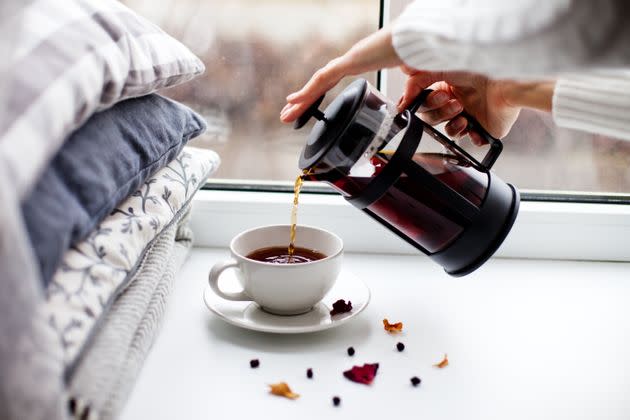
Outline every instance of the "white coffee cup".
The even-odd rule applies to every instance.
[[[343,241],[336,235],[323,229],[301,225],[297,226],[295,246],[323,253],[326,257],[322,259],[302,263],[288,264],[279,264],[254,260],[246,257],[252,252],[263,248],[289,245],[290,225],[271,225],[244,231],[233,238],[230,244],[231,258],[215,264],[209,274],[209,284],[214,293],[225,299],[235,301],[254,301],[265,311],[280,315],[294,315],[307,312],[324,297],[334,284],[341,269],[343,250]],[[238,292],[225,292],[220,289],[219,281],[222,271],[233,268],[243,290]]]

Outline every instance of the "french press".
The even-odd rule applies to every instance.
[[[469,129],[477,130],[489,143],[488,152],[480,162],[453,141],[415,115],[430,90],[423,91],[408,109],[399,114],[395,105],[364,79],[358,79],[341,92],[322,112],[318,108],[324,97],[320,97],[295,123],[295,129],[302,128],[312,116],[318,120],[313,127],[299,159],[299,167],[307,171],[306,179],[326,182],[343,195],[345,199],[438,263],[452,276],[462,276],[470,273],[479,267],[493,255],[510,231],[518,212],[520,198],[517,189],[501,180],[491,169],[502,150],[502,143],[491,136],[468,115]]]

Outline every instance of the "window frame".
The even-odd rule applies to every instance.
[[[495,256],[514,258],[607,261],[630,261],[630,205],[625,204],[570,202],[523,200],[514,226],[504,243],[497,252]],[[198,192],[194,200],[191,227],[195,235],[195,245],[203,247],[227,247],[230,241],[237,233],[252,227],[270,224],[288,224],[293,197],[291,192],[235,188],[229,189],[213,189],[207,188]],[[335,232],[343,238],[346,252],[354,252],[406,254],[422,254],[370,218],[362,215],[340,195],[323,191],[301,194],[297,222],[304,225],[315,225]]]

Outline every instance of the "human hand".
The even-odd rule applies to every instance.
[[[287,103],[280,113],[280,120],[285,123],[294,122],[312,104],[322,95],[339,83],[344,77],[401,65],[402,63],[392,46],[391,33],[390,29],[382,29],[360,41],[343,55],[332,60],[313,75],[303,88],[287,96]]]
[[[429,124],[434,125],[447,121],[445,128],[447,135],[458,138],[468,134],[474,144],[481,145],[487,142],[475,131],[468,132],[468,120],[460,114],[465,109],[492,137],[501,138],[506,136],[515,122],[522,108],[529,108],[547,112],[551,111],[556,80],[527,81],[505,80],[494,80],[483,75],[466,72],[431,72],[415,70],[405,66],[401,66],[402,71],[408,75],[404,93],[398,104],[399,112],[408,107],[423,89],[430,88],[435,91],[427,98],[427,106],[420,109],[420,117]]]
[[[487,143],[479,133],[467,130],[468,122],[465,116],[460,115],[463,110],[476,119],[483,128],[493,137],[502,138],[507,134],[518,117],[521,107],[508,102],[507,98],[517,82],[504,80],[494,80],[479,74],[464,72],[435,72],[419,71],[403,66],[401,68],[408,76],[403,95],[398,104],[399,112],[408,107],[423,89],[429,88],[435,91],[430,95],[433,99],[420,109],[420,118],[433,126],[446,121],[445,130],[448,135],[454,138],[459,138],[467,134],[475,145],[481,145]]]

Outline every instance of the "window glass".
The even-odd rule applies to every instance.
[[[185,44],[202,59],[207,71],[195,80],[163,92],[168,96],[186,103],[205,117],[209,124],[208,133],[192,141],[191,145],[210,148],[218,152],[223,160],[216,177],[251,181],[256,180],[293,181],[299,170],[297,164],[300,152],[307,135],[307,128],[297,131],[279,122],[279,115],[287,95],[302,86],[315,71],[331,59],[345,51],[357,40],[376,30],[379,24],[380,2],[373,0],[149,0],[123,0],[126,4],[158,25]],[[345,86],[352,80],[345,80],[343,85],[328,94],[324,106]],[[371,74],[366,77],[375,85],[376,74]]]
[[[595,192],[630,193],[630,142],[609,137],[556,127],[549,115],[527,110],[522,112],[516,123],[504,141],[504,152],[497,162],[495,169],[505,180],[525,189],[585,192]]]

